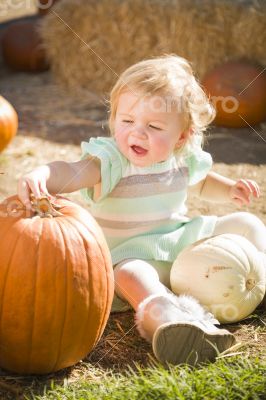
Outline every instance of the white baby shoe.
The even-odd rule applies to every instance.
[[[235,336],[225,329],[219,329],[213,324],[220,324],[210,313],[206,312],[200,304],[193,297],[184,295],[178,297],[171,293],[160,295],[153,295],[148,297],[140,304],[136,313],[136,319],[137,327],[142,337],[143,337],[152,343],[153,352],[158,360],[165,365],[170,363],[174,365],[184,363],[192,365],[209,361],[214,361],[217,355],[222,352],[233,346],[236,342]]]

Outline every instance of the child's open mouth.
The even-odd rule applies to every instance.
[[[131,149],[135,152],[134,153],[140,156],[143,156],[147,154],[148,150],[145,149],[139,146],[133,145],[132,147],[131,145]]]

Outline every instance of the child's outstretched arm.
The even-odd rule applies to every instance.
[[[37,198],[44,194],[49,196],[49,194],[66,193],[73,192],[82,188],[88,188],[93,186],[100,182],[101,178],[100,173],[100,162],[97,158],[89,157],[80,161],[74,162],[57,161],[38,167],[20,178],[18,182],[18,195],[23,204],[30,208],[30,195],[31,193]]]
[[[195,193],[201,198],[205,200],[216,202],[232,202],[239,206],[251,204],[250,203],[252,197],[258,198],[260,195],[260,190],[258,184],[254,180],[246,179],[240,179],[236,181],[223,176],[218,174],[214,172],[209,172],[205,179],[200,182],[196,185],[193,191]]]

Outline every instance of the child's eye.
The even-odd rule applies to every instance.
[[[122,122],[126,123],[130,124],[128,123],[133,123],[133,121],[131,120],[123,120]]]
[[[151,128],[157,130],[161,131],[162,129],[159,127],[153,126],[155,125],[150,125]]]

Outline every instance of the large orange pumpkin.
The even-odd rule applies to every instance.
[[[37,29],[37,23],[34,19],[33,21],[20,21],[10,24],[6,29],[2,37],[2,47],[4,60],[9,67],[15,70],[29,72],[41,72],[47,70],[49,66],[46,57],[42,42]]]
[[[41,218],[30,211],[26,211],[16,196],[12,196],[0,204],[0,360],[0,367],[23,374],[34,373],[42,374],[52,372],[72,365],[87,355],[94,347],[103,333],[110,311],[114,288],[113,281],[113,273],[110,254],[102,231],[91,215],[81,207],[63,198],[58,198],[55,203],[61,207],[59,216]]]
[[[1,96],[0,97],[0,152],[6,147],[16,134],[18,126],[18,117],[16,112],[13,107],[6,99]]]
[[[248,62],[239,61],[229,62],[219,66],[205,76],[202,82],[203,86],[212,99],[217,111],[216,118],[214,122],[218,125],[229,127],[247,127],[249,125],[253,126],[263,121],[266,117],[266,72],[262,66],[254,65]]]

